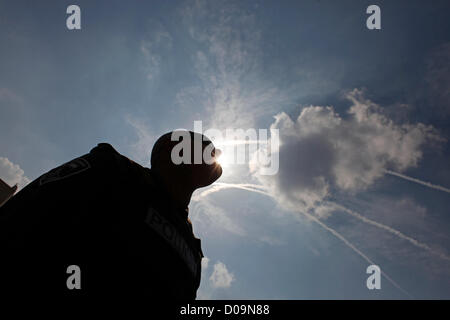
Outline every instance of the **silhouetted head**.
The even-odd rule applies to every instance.
[[[210,185],[220,177],[222,173],[222,168],[215,158],[220,155],[221,151],[215,148],[212,142],[204,135],[190,131],[182,130],[178,130],[162,135],[156,142],[153,147],[151,155],[151,167],[156,173],[174,183],[184,184],[188,186],[193,190]]]

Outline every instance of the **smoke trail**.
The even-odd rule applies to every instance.
[[[400,238],[409,242],[415,246],[423,249],[429,252],[438,256],[442,259],[450,261],[450,257],[440,252],[433,249],[427,245],[418,241],[418,240],[414,239],[393,228],[365,217],[358,213],[349,209],[344,207],[337,203],[329,202],[329,204],[334,206],[352,216],[360,220],[361,221],[379,228],[387,231],[395,235]]]
[[[335,230],[325,224],[317,218],[310,214],[305,212],[300,212],[304,215],[319,225],[323,228],[328,231],[340,240],[351,249],[360,256],[371,265],[372,265],[376,264],[362,252],[358,249],[349,241],[339,233]],[[385,272],[381,271],[381,274],[395,287],[404,293],[409,297],[412,298],[411,294],[410,294],[399,285],[388,275]]]
[[[213,186],[206,190],[200,193],[193,196],[192,199],[194,201],[198,201],[202,198],[212,193],[218,192],[218,191],[226,189],[234,188],[262,194],[267,196],[272,197],[272,195],[266,191],[264,190],[266,190],[263,186],[254,184],[242,184],[222,183],[215,183]]]
[[[205,191],[198,195],[197,200],[209,194],[225,189],[232,188],[236,188],[259,193],[263,194],[267,196],[272,197],[272,195],[266,191],[262,191],[266,188],[260,185],[248,184],[234,184],[222,183]],[[325,224],[317,218],[310,214],[306,212],[299,212],[308,218],[313,221],[340,240],[348,247],[370,264],[372,265],[376,264],[362,252],[357,248],[348,240],[338,232]],[[388,275],[385,272],[381,271],[381,274],[395,287],[401,291],[409,297],[412,298],[410,294],[399,285]]]
[[[450,193],[450,189],[446,188],[442,186],[436,185],[429,182],[424,181],[399,173],[389,170],[384,170],[385,173],[413,182],[420,184],[433,189],[442,191],[448,193]]]
[[[267,141],[263,140],[228,140],[226,141],[219,141],[215,143],[215,145],[221,147],[219,146],[234,145],[241,145],[254,144],[258,144],[267,143]]]
[[[215,185],[225,186],[234,187],[236,186],[241,187],[251,188],[255,189],[266,190],[268,189],[266,187],[262,185],[246,183],[240,184],[236,184],[226,183],[216,182]]]
[[[405,240],[409,242],[413,245],[439,257],[444,260],[450,261],[450,257],[444,253],[440,252],[417,240],[411,237],[406,235],[400,231],[391,227],[376,221],[370,219],[335,202],[325,202],[330,205],[358,219],[363,222],[381,229],[387,231],[403,240]],[[231,188],[235,188],[249,191],[258,193],[272,197],[272,195],[266,191],[268,189],[263,186],[255,184],[240,184],[220,183],[216,183],[217,186],[207,190],[202,193],[194,200],[198,200],[200,198],[212,193],[225,189]]]

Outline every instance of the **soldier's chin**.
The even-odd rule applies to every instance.
[[[219,179],[222,174],[222,168],[219,163],[215,163],[211,165],[209,166],[211,166],[208,171],[208,172],[205,176],[206,178],[201,184],[199,187],[205,187],[212,184],[213,183],[217,180]]]
[[[214,165],[213,175],[215,176],[215,177],[213,182],[219,179],[221,176],[223,172],[223,170],[220,164],[216,162]]]

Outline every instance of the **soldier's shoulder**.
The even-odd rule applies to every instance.
[[[124,155],[118,152],[111,144],[107,143],[100,143],[91,150],[90,154],[95,158],[100,158],[111,165],[116,170],[116,174],[123,174],[127,176],[131,179],[143,179],[147,181],[153,180],[152,174],[150,173],[150,169],[143,166]]]
[[[131,166],[137,164],[127,157],[119,153],[111,144],[107,143],[100,143],[93,148],[91,150],[89,154],[90,158],[93,158],[100,161],[103,160],[113,165],[126,166]]]
[[[119,154],[119,153],[111,144],[103,142],[104,143],[98,143],[95,147],[91,149],[90,153],[102,153]]]

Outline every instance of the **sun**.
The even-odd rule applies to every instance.
[[[216,159],[217,163],[218,163],[223,167],[227,167],[231,165],[233,161],[232,156],[231,158],[232,154],[225,152],[224,152],[221,148],[222,152]]]

